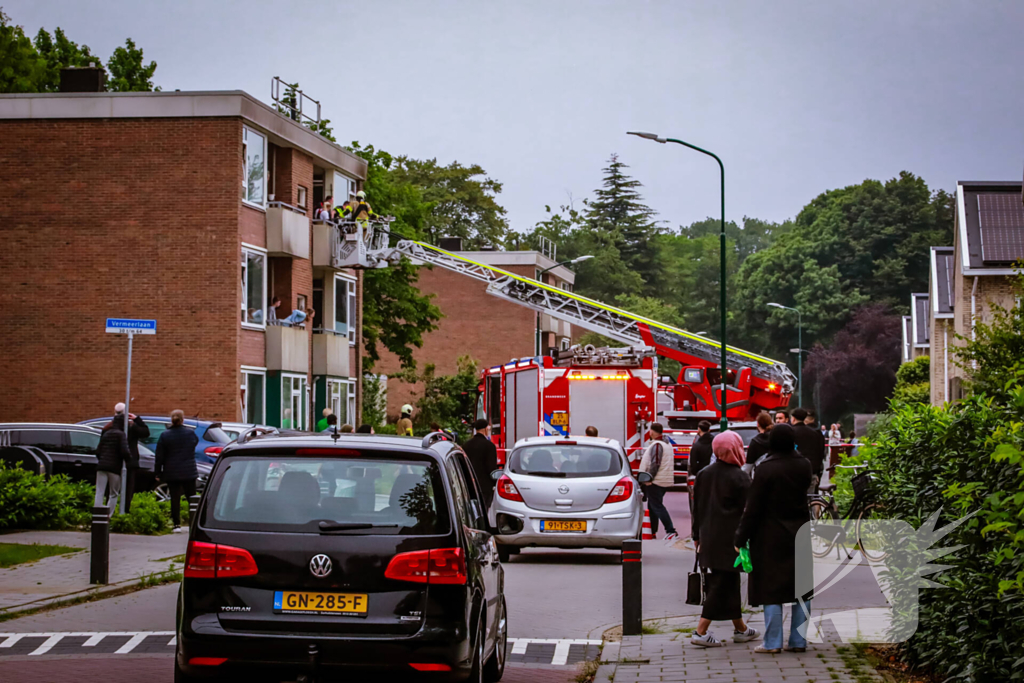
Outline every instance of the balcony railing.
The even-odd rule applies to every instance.
[[[309,220],[304,210],[282,202],[269,202],[267,210],[267,217],[266,221],[268,253],[273,256],[286,256],[306,259],[310,258],[309,249]]]
[[[308,372],[308,338],[306,330],[302,327],[296,327],[284,325],[268,325],[266,329],[266,368],[271,371]]]
[[[367,254],[385,250],[389,246],[390,224],[393,219],[389,218],[364,221],[349,221],[339,222],[318,220],[314,220],[314,266],[330,267],[335,269],[373,267],[367,261]]]

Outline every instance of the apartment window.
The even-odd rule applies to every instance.
[[[265,424],[265,369],[242,367],[242,374],[241,395],[244,421],[249,424]]]
[[[243,248],[241,264],[242,289],[241,318],[242,323],[255,326],[264,327],[266,318],[266,255],[259,251]]]
[[[266,173],[266,137],[246,127],[243,127],[243,179],[242,192],[244,201],[261,207],[265,207]]]
[[[569,337],[564,337],[560,339],[559,346],[560,350],[565,351],[569,350],[571,345],[571,341]]]
[[[306,428],[306,417],[305,413],[306,397],[306,376],[282,374],[281,379],[282,383],[281,402],[281,428],[286,429],[297,429],[302,430]]]
[[[327,382],[328,398],[328,406],[337,417],[339,427],[345,424],[357,426],[358,422],[355,413],[355,380],[349,379],[339,380],[330,378]]]
[[[297,191],[297,207],[304,210],[306,209],[307,195],[307,189],[302,186],[298,186]]]
[[[336,333],[348,335],[350,344],[355,344],[355,328],[356,284],[354,280],[342,277],[336,277],[334,295],[334,329]]]
[[[564,291],[571,292],[572,290],[572,285],[566,281],[562,281],[560,284],[560,288]]]

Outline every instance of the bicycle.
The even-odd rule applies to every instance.
[[[812,546],[812,555],[821,558],[826,557],[835,548],[839,559],[839,545],[846,550],[848,559],[852,559],[852,555],[845,542],[852,522],[856,546],[870,562],[880,562],[887,556],[887,552],[880,549],[876,550],[873,544],[864,542],[865,521],[884,507],[877,502],[873,489],[876,474],[869,469],[854,476],[851,480],[854,492],[854,498],[846,515],[842,515],[842,521],[833,495],[836,485],[832,483],[819,487],[819,494],[808,494],[811,517],[811,529],[812,539],[818,539],[822,544]],[[868,465],[836,465],[837,468],[858,470]]]

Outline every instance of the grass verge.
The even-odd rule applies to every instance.
[[[50,556],[79,552],[84,549],[59,545],[0,543],[0,568],[5,568],[28,562],[32,562]]]

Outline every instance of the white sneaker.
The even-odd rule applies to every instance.
[[[664,539],[665,543],[670,542],[678,538],[678,533],[672,532],[667,535]]]
[[[753,628],[749,628],[744,632],[734,632],[733,638],[733,642],[738,643],[743,643],[752,641],[757,639],[761,636],[760,632]]]
[[[182,527],[178,526],[175,526],[172,531],[172,533],[182,533],[183,531]]]
[[[703,637],[695,632],[694,633],[691,638],[691,643],[694,645],[705,648],[722,647],[723,643],[715,638],[709,631]]]

